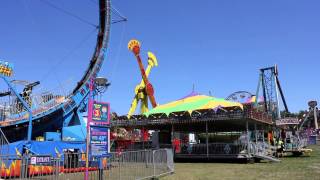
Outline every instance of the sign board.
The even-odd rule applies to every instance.
[[[92,124],[95,125],[109,125],[110,123],[110,107],[108,103],[97,102],[95,101],[93,102],[92,111]]]
[[[95,126],[91,126],[90,129],[90,135],[91,135],[90,139],[90,143],[91,155],[94,156],[100,156],[98,157],[104,156],[108,156],[109,154],[109,136],[110,132],[108,127]]]
[[[50,165],[51,163],[51,156],[32,156],[30,162],[32,165]]]
[[[277,126],[286,125],[295,125],[299,124],[299,120],[296,118],[282,118],[284,119],[276,120],[276,124]]]

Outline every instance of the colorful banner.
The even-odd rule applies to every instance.
[[[110,132],[108,127],[91,126],[90,129],[90,135],[91,135],[90,139],[90,143],[91,155],[94,156],[100,156],[98,157],[104,156],[108,156],[109,154],[109,134]]]
[[[93,121],[94,125],[109,125],[110,123],[109,118],[110,120],[110,108],[108,103],[96,102],[97,101],[93,102],[92,119],[92,123]]]

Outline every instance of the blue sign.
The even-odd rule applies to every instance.
[[[98,157],[104,156],[108,156],[109,154],[109,146],[108,148],[109,140],[109,129],[108,127],[92,126],[90,128],[90,135],[91,135],[90,139],[90,143],[91,155],[94,156],[100,156]]]

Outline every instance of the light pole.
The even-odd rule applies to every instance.
[[[88,175],[89,161],[89,157],[90,139],[90,124],[92,120],[92,113],[93,99],[94,81],[92,77],[90,80],[89,90],[88,103],[88,110],[87,123],[87,127],[86,144],[86,167],[85,176],[85,180],[88,180]]]
[[[94,79],[92,77],[90,80],[89,88],[88,103],[88,107],[87,126],[86,147],[86,163],[85,180],[88,180],[88,175],[89,175],[88,171],[89,165],[90,143],[90,126],[92,122],[93,113],[94,95],[95,95],[94,93],[95,89],[98,93],[102,93],[105,92],[105,91],[110,84],[106,78],[100,77],[98,77]]]

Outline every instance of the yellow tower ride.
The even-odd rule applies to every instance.
[[[135,88],[135,95],[128,113],[128,119],[133,115],[136,110],[139,103],[140,101],[140,114],[142,114],[146,112],[148,112],[148,96],[144,79],[142,79],[140,83]],[[152,52],[148,52],[148,65],[145,71],[145,74],[148,79],[150,72],[153,67],[158,66],[157,58],[156,57]],[[140,45],[140,43],[136,40],[131,40],[128,45],[129,50],[131,50],[134,48],[131,46],[138,44],[139,47]]]

